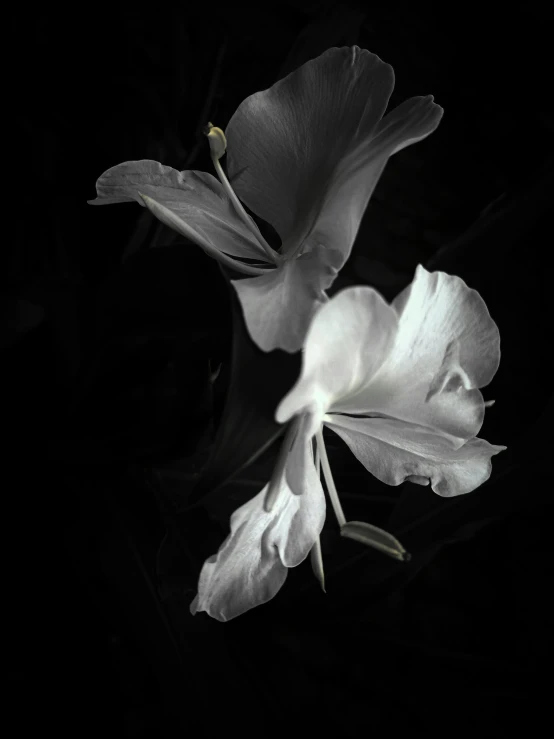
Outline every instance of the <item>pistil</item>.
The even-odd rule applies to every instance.
[[[219,160],[225,153],[227,144],[225,135],[223,131],[210,122],[204,127],[204,132],[208,139],[211,153],[211,158],[218,176],[237,213],[241,219],[253,233],[259,243],[266,253],[270,262],[277,264],[282,260],[281,256],[271,248],[264,238],[254,220],[248,215],[234,191],[224,172]]]
[[[317,447],[321,461],[323,472],[329,495],[330,500],[338,522],[341,527],[347,522],[343,511],[340,502],[330,467],[328,459],[322,431],[322,427],[320,427],[316,434]]]

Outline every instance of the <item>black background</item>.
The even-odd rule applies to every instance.
[[[467,6],[292,2],[244,7],[194,3],[173,8],[131,8],[12,11],[4,83],[10,133],[4,140],[9,196],[2,253],[2,414],[6,439],[3,482],[5,666],[10,685],[7,736],[25,736],[40,729],[61,736],[161,737],[183,735],[293,736],[322,731],[350,737],[378,731],[535,730],[548,720],[549,649],[552,635],[551,470],[552,348],[550,280],[553,111],[548,90],[549,28],[539,3],[489,12]],[[330,515],[322,537],[328,594],[318,591],[307,562],[293,571],[275,600],[225,625],[188,611],[201,563],[223,541],[231,511],[263,486],[276,451],[272,448],[208,503],[178,521],[173,515],[206,463],[223,408],[230,372],[231,310],[225,281],[213,260],[148,218],[135,204],[91,208],[95,180],[106,168],[129,159],[155,159],[176,168],[213,171],[201,129],[208,119],[223,128],[240,102],[329,47],[347,44],[365,47],[393,65],[397,79],[391,107],[410,96],[432,94],[446,112],[436,133],[390,159],[365,216],[353,253],[332,291],[353,283],[371,283],[390,299],[409,282],[417,263],[460,275],[481,292],[500,329],[503,355],[499,372],[484,394],[495,399],[480,436],[509,449],[494,458],[490,481],[436,518],[424,518],[438,504],[432,491],[409,485],[391,489],[372,480],[336,438],[329,441],[336,481],[350,517],[393,526],[415,558],[401,566],[338,536]],[[139,247],[154,243],[168,248],[148,251]],[[222,362],[215,384],[208,378]]]

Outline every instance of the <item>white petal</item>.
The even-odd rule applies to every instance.
[[[422,485],[422,478],[429,479],[434,492],[443,497],[452,497],[470,492],[485,482],[491,474],[491,457],[503,450],[505,446],[493,445],[482,439],[472,438],[457,449],[450,439],[439,434],[430,429],[409,424],[391,418],[355,418],[329,413],[324,422],[343,439],[357,458],[376,478],[389,485],[398,485],[415,477],[412,481]]]
[[[221,183],[209,173],[194,170],[181,172],[153,160],[138,160],[125,162],[110,168],[99,177],[96,184],[98,198],[88,203],[96,205],[135,201],[142,206],[150,204],[140,196],[140,192],[153,202],[152,213],[166,225],[205,249],[216,249],[233,256],[267,260],[265,253],[253,235],[237,215]]]
[[[315,251],[285,263],[264,275],[232,281],[238,295],[249,334],[256,345],[264,351],[279,349],[292,353],[301,350],[311,320],[318,309],[327,298],[323,291],[331,284],[335,274],[332,264],[332,252],[327,252],[325,260],[320,258],[319,252]]]
[[[398,330],[391,350],[370,383],[354,398],[345,403],[339,401],[331,409],[336,412],[379,413],[459,437],[461,443],[477,434],[483,422],[485,406],[479,388],[489,383],[497,370],[500,359],[500,338],[498,328],[492,319],[482,298],[460,278],[440,272],[430,273],[419,265],[414,280],[392,303],[399,316]]]
[[[294,495],[304,495],[319,484],[319,477],[314,464],[311,440],[322,425],[320,417],[310,413],[305,413],[300,416],[296,437],[293,441],[285,471],[287,483]]]
[[[215,555],[206,560],[200,574],[197,595],[191,605],[191,612],[205,611],[218,621],[227,621],[273,598],[285,582],[288,568],[297,566],[307,557],[318,538],[325,522],[325,497],[318,478],[302,495],[293,495],[284,480],[279,494],[271,513],[266,513],[263,505],[268,486],[232,514],[231,521],[231,533]]]
[[[302,369],[299,380],[278,406],[275,419],[281,423],[307,409],[319,417],[340,399],[345,399],[369,383],[387,356],[394,342],[398,320],[395,312],[374,289],[367,287],[349,287],[338,293],[318,310],[309,328],[304,345]]]
[[[432,96],[413,98],[394,110],[381,120],[394,86],[393,68],[367,50],[353,46],[330,49],[297,69],[267,90],[252,95],[241,104],[231,119],[226,130],[228,149],[227,162],[230,180],[238,195],[257,214],[273,225],[283,240],[282,253],[288,254],[305,245],[318,246],[339,250],[341,254],[340,268],[347,260],[367,204],[389,157],[396,151],[430,134],[438,126],[443,110],[433,103]]]

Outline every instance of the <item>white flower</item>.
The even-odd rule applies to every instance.
[[[403,547],[389,534],[362,522],[347,522],[338,500],[323,443],[323,423],[339,435],[369,472],[386,484],[397,485],[407,481],[430,486],[435,493],[447,497],[470,493],[486,481],[491,473],[491,457],[506,448],[476,437],[484,420],[485,403],[479,389],[491,382],[500,362],[500,334],[481,297],[460,278],[440,272],[429,273],[419,265],[412,283],[389,306],[372,287],[347,287],[319,309],[311,323],[305,340],[301,376],[276,409],[276,418],[281,424],[292,420],[271,483],[235,513],[231,520],[231,535],[216,554],[204,563],[192,611],[204,610],[219,620],[227,620],[273,597],[285,581],[288,568],[298,565],[318,543],[325,516],[325,499],[312,454],[312,438],[316,437],[331,500],[343,535],[360,540],[402,559]]]
[[[224,132],[210,124],[207,129],[214,165],[221,181],[202,171],[179,171],[151,160],[124,162],[105,171],[96,183],[98,197],[90,203],[97,205],[134,200],[147,207],[161,221],[203,248],[207,253],[233,269],[255,277],[233,280],[251,337],[264,352],[278,348],[292,353],[300,349],[314,313],[327,299],[325,292],[349,257],[364,211],[389,157],[405,147],[426,137],[438,126],[443,112],[431,96],[410,98],[383,117],[394,86],[394,69],[374,54],[355,46],[330,49],[264,91],[252,95],[240,104]],[[271,249],[239,200],[274,227],[282,242],[279,251]],[[226,150],[228,180],[218,160]],[[243,263],[243,257],[257,262]]]

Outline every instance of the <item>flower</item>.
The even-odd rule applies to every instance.
[[[207,130],[214,166],[221,181],[202,171],[179,171],[151,160],[124,162],[105,171],[96,182],[97,198],[89,203],[101,204],[136,200],[163,222],[203,248],[207,253],[233,269],[249,275],[246,279],[233,280],[252,340],[265,352],[278,348],[291,353],[300,349],[315,311],[328,300],[325,292],[349,257],[365,208],[390,155],[428,136],[439,124],[443,111],[430,96],[410,98],[383,117],[395,83],[393,69],[374,54],[355,46],[330,49],[270,87],[243,100],[224,131],[208,124]],[[282,241],[278,252],[269,246],[240,200],[255,214],[272,225]],[[226,150],[228,180],[218,160]]]
[[[296,384],[283,399],[276,410],[276,420],[283,423],[300,414],[311,419],[304,426],[307,439],[312,438],[325,424],[343,439],[357,458],[376,478],[389,485],[398,485],[407,480],[421,484],[431,484],[432,491],[445,498],[471,492],[487,480],[491,472],[491,457],[507,447],[491,445],[477,436],[484,419],[485,403],[479,389],[490,383],[500,363],[500,335],[482,298],[459,277],[440,272],[430,273],[419,264],[413,282],[389,304],[371,287],[349,287],[338,293],[316,313],[306,337],[301,374]],[[297,495],[304,490],[299,466],[288,465],[286,482]]]
[[[478,438],[486,405],[479,389],[490,383],[500,364],[500,334],[482,298],[459,277],[418,267],[413,281],[389,306],[374,288],[359,286],[343,289],[317,311],[306,334],[300,377],[276,409],[276,419],[282,423],[291,422],[272,479],[259,494],[236,511],[231,518],[231,533],[216,555],[206,561],[200,574],[198,593],[190,608],[193,614],[202,609],[219,620],[228,620],[272,598],[284,583],[288,568],[298,565],[311,551],[317,575],[323,584],[319,537],[325,518],[325,499],[312,454],[312,438],[316,439],[331,502],[343,535],[364,542],[397,558],[407,559],[405,549],[392,535],[367,523],[345,520],[329,466],[322,433],[323,424],[338,434],[368,471],[387,485],[398,485],[406,481],[428,486],[440,496],[449,497],[470,493],[486,481],[491,473],[491,457],[506,448]]]
[[[273,598],[285,583],[289,568],[299,565],[311,553],[316,573],[323,585],[321,557],[319,547],[319,535],[324,525],[326,510],[325,496],[312,458],[311,465],[306,465],[305,494],[300,496],[291,492],[283,475],[276,476],[278,488],[275,504],[269,512],[263,505],[271,484],[266,485],[263,490],[233,513],[230,522],[231,532],[216,554],[206,560],[199,575],[198,592],[190,607],[192,615],[203,610],[218,621],[228,621]],[[289,450],[292,433],[287,433],[282,449]]]

